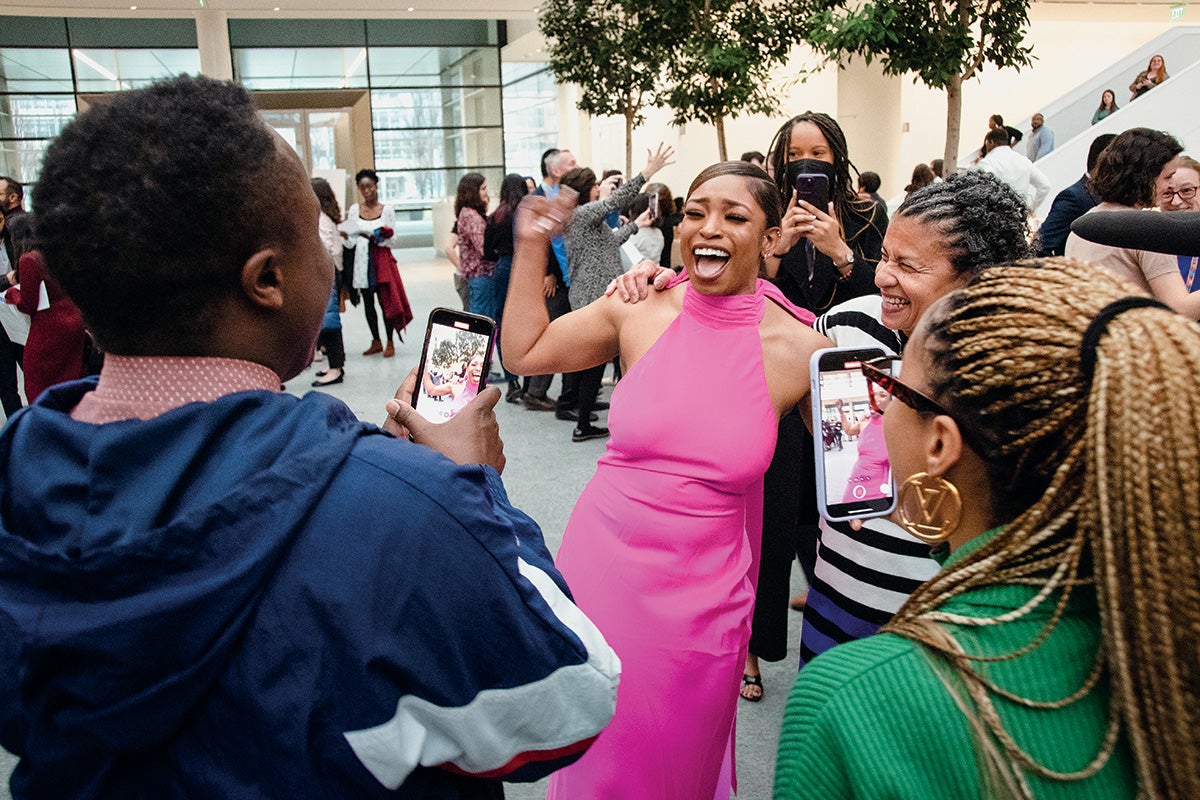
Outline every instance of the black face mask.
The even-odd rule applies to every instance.
[[[833,164],[821,160],[805,158],[789,162],[785,170],[786,181],[785,185],[791,187],[795,186],[797,176],[801,174],[822,174],[827,177],[832,188],[834,181],[835,169]]]

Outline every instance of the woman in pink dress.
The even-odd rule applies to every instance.
[[[621,356],[625,375],[613,393],[608,448],[572,513],[557,560],[580,608],[594,621],[623,661],[615,718],[582,760],[554,775],[548,797],[560,800],[645,797],[666,800],[728,798],[733,783],[732,740],[739,681],[747,650],[761,533],[762,477],[772,456],[779,417],[798,405],[807,415],[809,355],[829,342],[804,324],[813,317],[787,303],[758,273],[779,239],[781,212],[777,190],[760,170],[743,162],[727,162],[705,169],[690,186],[680,231],[686,279],[633,305],[610,296],[549,322],[541,290],[550,237],[575,208],[574,197],[527,198],[517,216],[518,237],[508,300],[502,346],[507,367],[521,374],[579,371]],[[714,374],[723,378],[699,385],[699,376]],[[651,161],[671,156],[660,148]]]
[[[876,399],[869,416],[852,423],[846,416],[841,399],[837,404],[842,423],[843,433],[849,436],[857,436],[857,457],[848,479],[842,502],[847,503],[882,496],[890,474],[890,467],[882,429],[883,413],[891,399],[891,395],[873,384],[871,389]],[[873,411],[877,406],[879,413]]]

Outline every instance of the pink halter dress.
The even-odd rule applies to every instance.
[[[710,297],[686,286],[681,313],[615,388],[609,420],[612,437],[595,473],[572,512],[557,559],[580,608],[594,621],[623,662],[614,719],[582,759],[551,777],[549,800],[587,800],[591,798],[652,798],[656,800],[704,800],[728,796],[733,783],[732,747],[739,686],[750,633],[761,539],[763,476],[774,451],[778,421],[766,384],[759,328],[768,296],[809,325],[813,316],[789,304],[773,285],[759,280],[755,294]]]

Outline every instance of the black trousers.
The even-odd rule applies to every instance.
[[[762,547],[749,651],[765,661],[778,661],[786,658],[791,566],[793,558],[797,558],[809,584],[813,581],[818,536],[815,465],[812,435],[798,413],[792,412],[781,419],[775,453],[764,479],[764,506]]]
[[[340,328],[322,329],[318,339],[318,347],[324,347],[330,369],[340,369],[344,367],[345,361],[345,353],[342,329]]]
[[[367,324],[373,340],[380,340],[378,314],[375,307],[376,289],[361,289],[360,292],[363,300],[364,312]],[[385,318],[384,323],[388,342],[392,340],[393,327]]]
[[[5,330],[0,325],[0,403],[3,407],[6,417],[10,417],[23,406],[19,391],[17,367],[21,364],[23,357],[23,346],[15,344],[9,339]]]

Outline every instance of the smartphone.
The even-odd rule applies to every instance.
[[[820,513],[826,520],[837,521],[886,515],[894,509],[896,494],[883,436],[882,415],[874,413],[869,393],[871,389],[861,370],[862,362],[887,355],[881,348],[828,348],[816,351],[810,360],[811,391],[818,502]],[[885,406],[888,400],[880,396],[876,402]]]
[[[657,220],[659,217],[659,198],[657,193],[649,194],[649,209],[652,220]]]
[[[487,317],[447,308],[434,308],[430,314],[417,376],[417,389],[413,396],[412,407],[426,419],[436,423],[446,422],[470,402],[486,384],[494,347],[496,327],[495,321]]]
[[[799,173],[796,178],[795,188],[797,201],[806,201],[822,211],[827,211],[829,200],[829,181],[826,175],[816,173]]]

